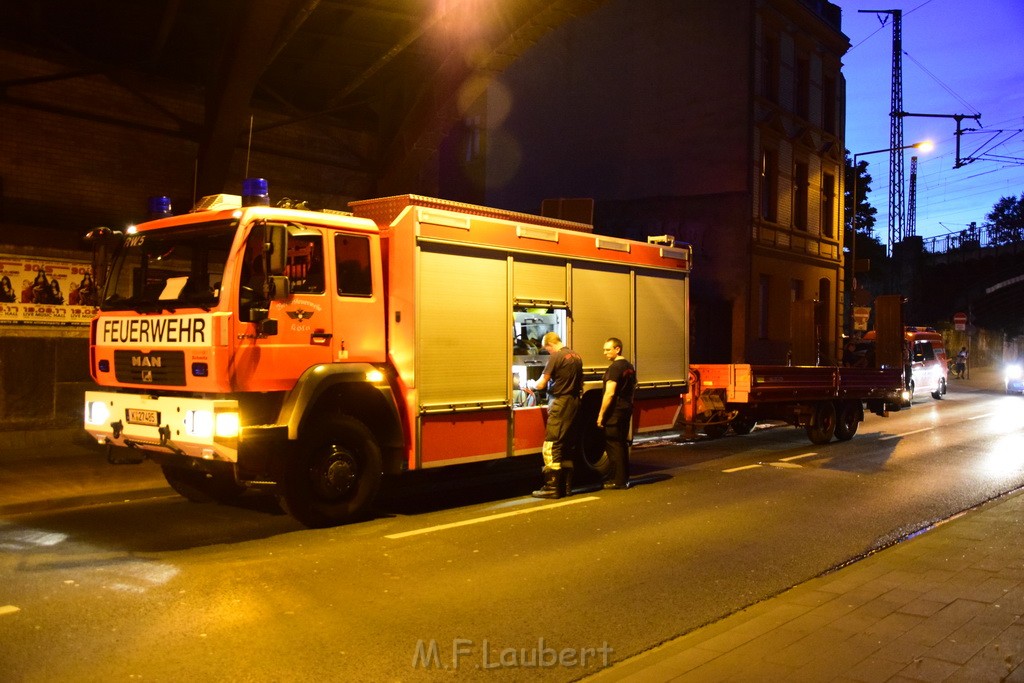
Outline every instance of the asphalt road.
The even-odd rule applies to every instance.
[[[957,393],[955,384],[945,400],[920,399],[913,409],[882,418],[870,415],[853,441],[813,447],[795,427],[758,428],[752,435],[686,443],[673,440],[647,442],[634,450],[634,476],[643,482],[628,491],[584,491],[558,502],[529,498],[540,468],[532,462],[413,477],[388,491],[374,520],[335,529],[307,530],[279,512],[270,499],[254,496],[235,507],[194,505],[174,496],[0,519],[0,671],[11,681],[210,680],[431,680],[454,677],[483,680],[573,680],[750,605],[1024,483],[1024,399],[992,392]]]

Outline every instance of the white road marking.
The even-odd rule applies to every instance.
[[[983,415],[979,415],[972,417],[968,418],[968,420],[975,420],[987,418],[992,416],[992,414],[981,414]]]
[[[934,426],[903,433],[881,437],[880,436],[879,441],[882,441],[894,439],[916,434],[933,430]]]
[[[575,497],[555,503],[518,510],[469,519],[456,522],[387,535],[384,537],[390,539],[397,539],[439,531],[515,516],[596,500],[601,500],[596,496],[585,496],[583,497]]]
[[[20,608],[12,605],[5,605],[0,607],[0,616],[8,615],[9,614],[13,614],[20,611]]]
[[[779,462],[789,462],[795,460],[812,457],[818,455],[817,451],[808,453],[792,456],[785,458],[781,458]]]
[[[762,466],[759,464],[750,465],[737,467],[728,469],[722,470],[723,473],[731,473],[735,472],[750,469],[754,469]]]

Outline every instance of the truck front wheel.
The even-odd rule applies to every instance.
[[[382,476],[382,458],[380,450],[371,432],[362,422],[347,416],[318,421],[301,440],[292,462],[288,463],[278,489],[281,506],[297,520],[309,527],[329,527],[356,520],[366,516],[377,494]]]

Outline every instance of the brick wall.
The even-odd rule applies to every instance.
[[[170,195],[176,212],[186,211],[192,204],[198,141],[203,121],[202,94],[164,83],[134,83],[100,74],[68,78],[40,79],[68,70],[63,66],[0,49],[3,78],[9,82],[0,106],[0,243],[81,249],[81,235],[99,224],[118,228],[145,218],[148,196]],[[347,130],[319,118],[255,132],[251,152],[247,147],[248,131],[239,130],[239,143],[231,163],[231,177],[223,192],[239,194],[244,174],[259,175],[270,180],[272,200],[287,196],[331,208],[344,209],[350,200],[369,196],[373,181],[365,161],[376,157],[376,139],[364,132]],[[282,120],[281,115],[254,111],[255,128]]]
[[[83,392],[94,386],[88,373],[88,339],[83,337],[20,337],[2,336],[0,340],[0,444],[4,443],[5,432],[18,431],[53,430],[81,427],[83,411]]]

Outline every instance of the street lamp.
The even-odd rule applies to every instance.
[[[858,207],[858,201],[857,192],[859,176],[858,161],[860,157],[876,154],[891,152],[897,150],[916,149],[926,152],[930,151],[934,148],[934,144],[928,140],[896,148],[887,148],[857,153],[853,155],[852,160],[853,174],[851,200],[852,213],[851,218],[850,273],[850,291],[851,321],[850,330],[852,336],[855,331],[855,322],[853,318],[853,295],[856,290],[856,238]]]

